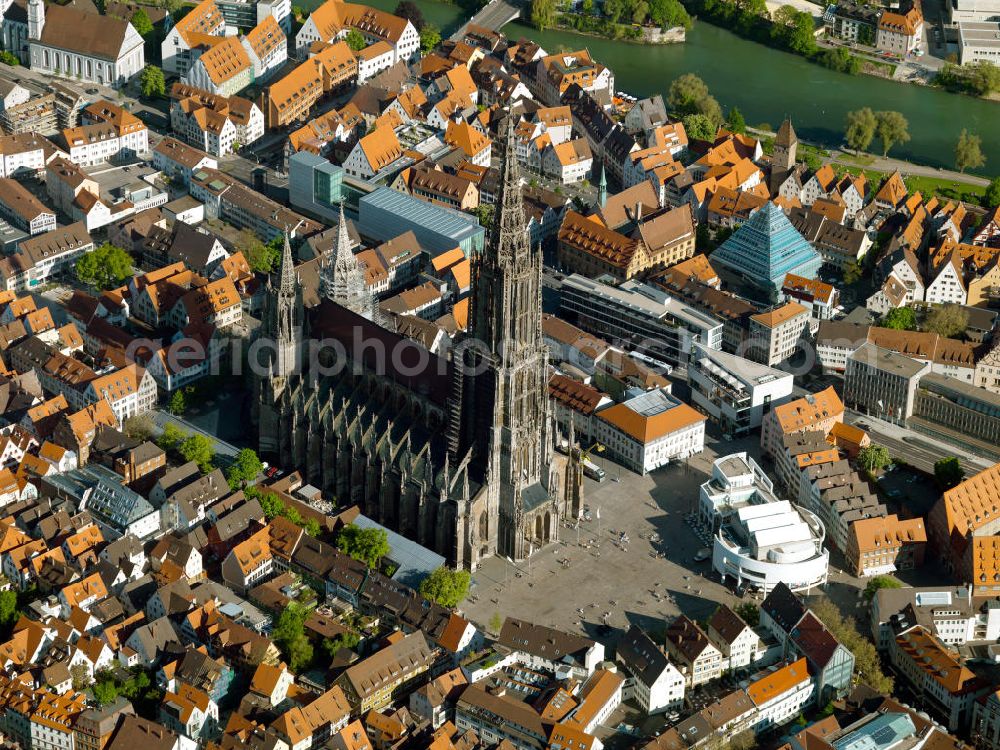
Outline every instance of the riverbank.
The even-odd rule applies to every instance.
[[[573,33],[581,36],[608,39],[642,45],[659,45],[683,43],[686,39],[687,28],[681,26],[664,29],[658,27],[640,26],[630,24],[612,23],[610,20],[594,16],[560,13],[555,27],[568,33]]]

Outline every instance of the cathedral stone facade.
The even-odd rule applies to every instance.
[[[451,565],[472,569],[493,553],[520,560],[557,537],[563,520],[578,518],[582,508],[582,471],[578,451],[570,449],[568,458],[553,454],[556,435],[548,398],[548,357],[541,330],[542,250],[530,247],[524,219],[513,129],[508,122],[495,219],[483,254],[474,260],[469,332],[441,357],[372,320],[374,307],[359,286],[359,269],[339,243],[322,263],[321,303],[305,311],[287,239],[276,286],[269,281],[259,343],[266,375],[258,379],[257,421],[261,453],[301,472],[306,480],[335,497],[341,507],[356,503],[367,516],[444,555]]]

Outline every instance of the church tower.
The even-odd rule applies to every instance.
[[[509,115],[504,126],[500,181],[495,215],[482,255],[475,260],[470,309],[469,332],[478,345],[468,350],[464,362],[472,368],[463,411],[463,436],[485,468],[489,529],[479,526],[480,537],[485,534],[501,555],[523,560],[536,541],[539,545],[558,536],[558,512],[549,509],[548,474],[552,458],[547,381],[548,352],[542,336],[541,319],[542,248],[532,248],[526,231],[513,119]]]
[[[27,7],[28,31],[28,39],[36,41],[40,39],[45,23],[45,9],[43,0],[28,0]]]
[[[264,454],[278,453],[279,447],[280,424],[282,416],[280,400],[299,364],[303,321],[303,306],[301,285],[297,282],[289,238],[286,232],[278,274],[279,280],[277,288],[273,284],[270,277],[267,282],[262,320],[258,335],[258,341],[265,356],[260,364],[264,370],[259,379],[259,451]]]
[[[320,275],[320,295],[369,319],[373,319],[374,301],[365,284],[364,272],[351,249],[342,203],[340,209],[337,239],[332,254],[328,254],[323,260]]]
[[[785,119],[776,134],[772,159],[772,169],[786,172],[794,168],[796,162],[797,142],[797,137],[790,119]]]

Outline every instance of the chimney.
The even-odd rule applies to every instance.
[[[636,223],[640,222],[642,217],[642,205],[641,201],[637,201],[635,207],[634,214]]]

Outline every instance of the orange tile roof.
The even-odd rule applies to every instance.
[[[225,22],[221,12],[215,4],[214,0],[203,0],[175,24],[176,28],[183,39],[191,45],[189,39],[192,34],[216,34],[224,29]]]
[[[274,16],[268,15],[244,37],[259,60],[263,60],[274,51],[287,43],[285,35]]]
[[[597,257],[619,267],[627,267],[639,246],[636,240],[606,228],[596,217],[586,217],[572,210],[567,210],[558,234],[559,242],[568,245],[577,250]]]
[[[788,302],[766,313],[761,313],[751,316],[751,319],[768,328],[775,328],[801,315],[808,315],[809,311],[806,307],[795,302]]]
[[[780,428],[784,433],[788,434],[809,429],[820,422],[832,418],[838,421],[842,421],[844,406],[834,387],[830,386],[826,389],[814,394],[810,397],[805,397],[774,407],[773,412]]]
[[[688,405],[681,402],[672,408],[651,416],[645,416],[635,411],[624,403],[620,403],[598,412],[597,416],[641,443],[645,444],[655,440],[705,421],[706,417]]]
[[[895,171],[885,180],[875,196],[875,200],[881,202],[891,205],[895,207],[899,205],[906,199],[908,192],[902,177],[898,171]]]
[[[943,505],[947,521],[949,533],[956,532],[963,537],[981,527],[997,521],[1000,516],[1000,462],[972,476],[943,494],[941,501]]]
[[[756,706],[760,707],[790,691],[802,683],[810,680],[806,658],[801,658],[751,683],[747,688],[747,693]]]
[[[377,128],[367,135],[360,139],[359,144],[372,170],[377,172],[402,157],[402,150],[398,139],[393,129],[387,127]]]
[[[901,519],[893,514],[885,517],[860,519],[851,524],[848,535],[853,539],[853,543],[860,553],[892,548],[909,543],[922,543],[928,540],[923,518]]]
[[[214,45],[200,56],[199,59],[212,81],[217,85],[221,85],[251,68],[251,62],[245,49],[236,37],[228,37],[220,43]]]
[[[473,157],[490,147],[492,142],[487,136],[467,123],[457,123],[449,121],[445,135],[445,141],[450,145],[461,150],[468,157]]]

